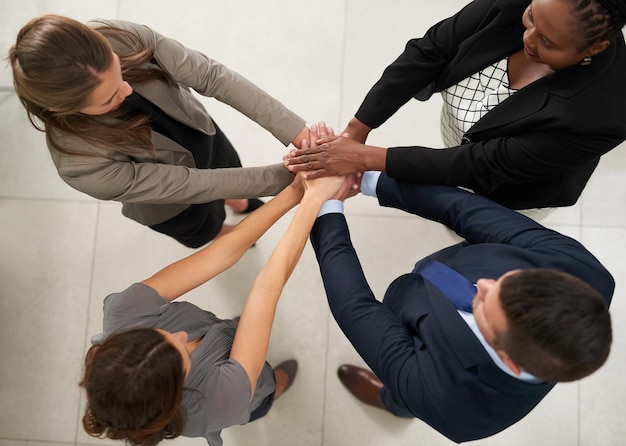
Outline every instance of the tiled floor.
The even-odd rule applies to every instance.
[[[101,302],[104,296],[142,278],[191,251],[121,216],[119,204],[99,202],[72,190],[58,179],[44,144],[43,135],[32,130],[15,96],[0,90],[0,359],[0,446],[104,444],[84,434],[79,426],[82,401],[77,385],[89,337],[101,327]],[[312,3],[299,0],[198,0],[179,2],[156,0],[28,1],[0,0],[0,52],[5,55],[19,28],[33,16],[53,12],[84,20],[94,17],[121,18],[141,22],[202,51],[246,75],[312,123],[323,118],[337,129],[342,129],[382,70],[402,49],[406,39],[420,35],[429,25],[460,8],[463,0],[422,1],[322,0]],[[262,421],[224,431],[226,445],[422,445],[435,446],[452,444],[419,420],[401,420],[357,403],[341,386],[334,371],[343,362],[362,363],[330,316],[312,250],[308,246],[279,305],[270,354],[270,362],[296,356],[302,368],[295,385]],[[626,152],[622,146],[605,157],[577,205],[553,213],[547,224],[584,242],[618,279],[612,310],[616,337],[610,361],[601,371],[579,383],[560,385],[527,417],[500,435],[474,443],[478,445],[608,446],[624,444],[626,387],[622,381],[626,371],[626,265],[622,262],[626,239],[626,178]],[[379,209],[374,202],[358,197],[347,203],[347,212],[357,250],[375,292],[381,297],[388,282],[408,269],[417,258],[452,241],[450,234],[439,226],[389,210]],[[191,300],[225,317],[238,314],[253,279],[287,225],[288,217],[280,221],[233,269],[190,295]],[[221,104],[206,99],[207,106],[238,149],[246,166],[274,163],[283,155],[282,146],[257,126]],[[438,98],[426,104],[410,103],[371,137],[371,142],[386,145],[417,143],[438,146]],[[11,85],[9,70],[2,64],[0,86]],[[174,444],[202,446],[205,440],[176,439]]]

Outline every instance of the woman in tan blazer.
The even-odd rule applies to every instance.
[[[9,54],[16,91],[35,127],[45,132],[49,149],[60,176],[70,186],[95,198],[122,202],[124,215],[155,230],[170,235],[188,247],[200,247],[226,229],[224,199],[242,199],[278,194],[293,178],[281,164],[243,169],[236,151],[191,91],[216,99],[233,107],[269,131],[286,146],[292,143],[297,146],[309,135],[305,121],[242,76],[204,55],[158,33],[145,26],[118,20],[95,20],[86,25],[66,17],[47,15],[32,20],[21,29]],[[259,200],[226,202],[242,213],[260,205]]]

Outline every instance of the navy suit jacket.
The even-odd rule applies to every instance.
[[[400,276],[389,286],[382,303],[376,300],[367,282],[350,239],[348,227],[343,214],[335,213],[319,217],[310,235],[317,256],[330,308],[338,324],[360,355],[393,395],[404,403],[411,412],[453,441],[462,442],[493,435],[521,419],[552,389],[553,383],[532,384],[515,379],[498,368],[449,300],[420,275],[411,273]],[[381,205],[397,208],[445,224],[466,240],[431,255],[474,282],[480,278],[498,278],[507,271],[523,268],[552,268],[570,273],[591,285],[610,303],[614,287],[613,278],[594,256],[575,240],[548,229],[520,214],[483,197],[456,188],[392,180],[382,173],[378,183],[377,194]]]

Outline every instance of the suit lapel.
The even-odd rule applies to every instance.
[[[139,94],[154,104],[162,110],[169,116],[187,126],[195,129],[207,134],[214,134],[215,130],[203,107],[191,92],[180,86],[168,87],[161,82],[155,81],[133,85],[133,89]]]
[[[496,130],[497,134],[506,134],[508,125],[514,125],[517,133],[521,130],[520,122],[547,107],[561,107],[565,101],[574,96],[590,84],[598,80],[612,65],[616,56],[616,50],[617,42],[597,56],[592,65],[585,67],[577,65],[544,77],[523,88],[498,105],[484,116],[467,132],[466,137],[472,141],[486,139],[491,131]]]
[[[607,70],[614,66],[618,52],[624,50],[624,40],[620,36],[614,39],[606,50],[594,57],[591,65],[584,67],[576,65],[541,79],[522,89],[496,107],[480,119],[465,135],[472,141],[481,140],[505,133],[510,124],[516,132],[520,132],[520,122],[541,110],[550,101],[555,100],[558,106],[564,100],[573,97],[590,84],[600,79]],[[524,30],[521,23],[496,23],[463,42],[458,51],[457,55],[443,71],[437,83],[440,91],[448,88],[489,65],[507,57],[522,48],[521,36]]]
[[[525,395],[535,392],[539,395],[547,393],[553,386],[552,384],[532,384],[513,378],[501,370],[494,362],[471,330],[458,314],[453,304],[433,285],[424,280],[424,286],[432,310],[432,314],[436,317],[449,347],[465,370],[474,370],[479,380],[485,384],[503,393]]]

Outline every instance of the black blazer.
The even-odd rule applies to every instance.
[[[450,439],[457,442],[468,441],[493,435],[521,419],[552,389],[552,383],[532,384],[513,378],[498,368],[449,300],[419,274],[406,274],[398,278],[389,286],[382,303],[377,301],[368,285],[351,242],[347,225],[343,214],[327,214],[317,219],[310,236],[317,256],[330,308],[338,324],[357,351],[396,399],[403,401],[411,412]],[[545,228],[532,220],[483,197],[456,188],[395,181],[382,174],[377,189],[380,204],[401,209],[447,225],[467,240],[431,255],[474,282],[479,278],[497,278],[512,269],[542,267],[565,271],[591,284],[610,303],[614,288],[613,278],[594,256],[575,240]]]
[[[523,88],[484,116],[466,134],[462,145],[448,150],[437,150],[418,146],[393,148],[387,152],[386,171],[393,178],[448,185],[465,186],[506,206],[516,209],[552,206],[567,206],[575,203],[602,155],[626,140],[626,50],[623,36],[620,32],[606,50],[592,58],[591,65],[570,67],[543,78]],[[521,18],[529,0],[475,0],[452,17],[430,28],[424,37],[409,41],[403,54],[385,70],[380,80],[373,86],[356,114],[358,119],[372,128],[378,127],[412,97],[424,100],[521,49],[524,29]]]

